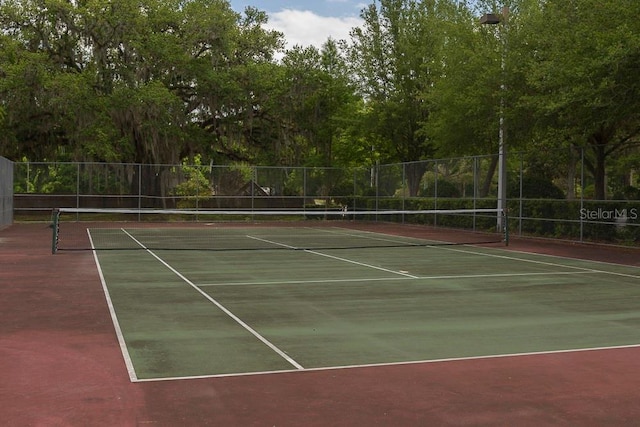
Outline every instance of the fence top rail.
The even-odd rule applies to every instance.
[[[57,208],[52,211],[59,213],[102,213],[125,214],[175,214],[200,215],[204,214],[221,215],[243,215],[247,214],[262,215],[327,215],[327,209],[323,208],[299,210],[290,210],[276,209],[270,210],[234,209],[196,210],[182,209],[120,209],[116,208],[112,209],[94,208]],[[383,209],[375,210],[352,210],[335,208],[331,210],[340,215],[370,215],[378,213],[387,215],[406,214],[467,214],[490,213],[499,213],[503,210],[495,209],[434,209],[426,210],[422,209],[418,210],[387,210]]]
[[[227,165],[215,164],[211,165],[207,164],[191,164],[181,163],[177,164],[163,163],[155,163],[151,164],[143,163],[96,162],[54,161],[26,161],[24,162],[14,162],[18,165],[35,166],[77,166],[81,165],[94,166],[118,166],[141,167],[152,167],[173,168],[182,167],[212,169],[233,169],[240,168],[245,166],[231,164]],[[257,165],[247,165],[246,168],[259,169],[290,170],[337,170],[341,171],[362,170],[370,170],[368,166],[331,167],[325,166],[279,166]]]

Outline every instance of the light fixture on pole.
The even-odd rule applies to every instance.
[[[497,207],[498,211],[497,220],[497,228],[499,232],[503,232],[505,226],[503,213],[506,209],[506,203],[507,199],[506,194],[507,190],[506,161],[506,146],[505,111],[505,93],[506,89],[505,80],[505,66],[506,44],[504,27],[500,32],[500,41],[502,45],[501,54],[501,74],[500,97],[499,128],[498,173],[498,188]],[[480,19],[480,24],[487,25],[497,25],[499,24],[506,25],[508,21],[509,11],[509,7],[503,7],[501,15],[495,14],[485,14]]]

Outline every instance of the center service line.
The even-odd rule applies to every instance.
[[[359,262],[345,258],[335,256],[312,250],[308,249],[303,249],[303,251],[309,253],[345,262],[361,266],[379,270],[386,272],[411,278],[416,279],[421,277],[398,271],[396,271],[373,265]],[[289,245],[282,243],[260,238],[258,237],[247,235],[247,237],[256,240],[271,244],[277,245],[291,249],[299,249],[299,248]]]

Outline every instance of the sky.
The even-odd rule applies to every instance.
[[[287,42],[287,49],[297,45],[305,46],[313,45],[319,48],[330,37],[336,40],[349,39],[349,31],[353,28],[361,25],[360,11],[373,1],[371,0],[228,0],[232,8],[236,11],[241,13],[247,6],[253,6],[266,12],[269,16],[269,28],[277,30],[283,33]]]

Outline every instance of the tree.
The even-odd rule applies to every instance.
[[[269,111],[273,102],[273,93],[281,72],[280,67],[272,61],[275,51],[283,48],[282,34],[274,31],[265,31],[262,26],[268,22],[267,14],[250,7],[225,37],[214,37],[203,45],[195,59],[198,66],[198,74],[195,78],[189,105],[192,118],[209,136],[210,152],[217,160],[258,162],[272,159],[273,137],[279,133]],[[193,28],[218,28],[215,22],[195,24]]]
[[[607,173],[612,178],[609,190],[622,195],[634,182],[628,168],[635,168],[640,129],[640,81],[635,77],[640,66],[640,3],[634,0],[376,0],[362,11],[363,26],[352,30],[350,41],[328,41],[321,49],[295,47],[278,62],[273,55],[285,46],[281,33],[264,30],[268,15],[250,6],[240,15],[231,10],[226,0],[129,0],[70,2],[63,0],[5,0],[0,3],[0,150],[12,159],[118,161],[145,163],[174,163],[200,155],[210,164],[243,163],[282,165],[336,166],[404,162],[410,195],[416,195],[428,158],[496,153],[500,118],[505,119],[509,152],[524,151],[527,175],[559,184],[566,180],[567,196],[571,198],[581,150],[585,150],[588,170],[595,180],[596,197],[605,198]],[[483,12],[499,12],[500,6],[508,6],[512,14],[501,25],[481,26],[477,20]],[[146,168],[142,182],[154,185],[155,172]],[[485,184],[493,182],[495,166],[488,168]]]
[[[352,115],[350,106],[356,100],[344,58],[336,41],[329,39],[320,50],[312,46],[304,48],[297,46],[287,52],[282,61],[283,73],[279,98],[283,136],[283,145],[288,146],[291,153],[295,153],[292,159],[296,164],[304,164],[310,166],[330,166],[335,165],[334,146],[348,116]]]
[[[434,84],[422,93],[430,109],[429,120],[422,123],[420,132],[425,134],[435,145],[438,157],[477,155],[498,152],[499,123],[501,99],[506,94],[502,89],[501,56],[504,52],[501,39],[505,32],[505,28],[481,28],[477,16],[466,6],[449,5],[443,12],[440,27],[444,35],[442,42],[438,47],[438,55],[441,59],[442,67],[440,74],[434,79]],[[488,193],[497,168],[498,157],[493,155],[478,193],[483,196]]]
[[[434,81],[434,85],[422,94],[430,106],[429,121],[422,124],[422,131],[436,143],[438,156],[453,156],[483,154],[497,151],[497,145],[500,84],[500,45],[495,33],[489,29],[480,28],[477,17],[467,7],[457,7],[449,9],[440,26],[445,35],[443,42],[438,48],[438,54],[442,61],[442,71]]]
[[[267,14],[248,7],[243,17],[232,11],[225,0],[159,0],[96,2],[70,2],[55,0],[8,0],[0,3],[0,18],[2,51],[0,55],[0,97],[8,112],[0,142],[3,149],[15,158],[25,155],[29,158],[75,160],[123,160],[144,163],[176,162],[182,158],[200,152],[210,155],[218,153],[225,159],[250,157],[247,153],[252,151],[251,120],[265,96],[256,83],[268,74],[261,68],[272,67],[273,52],[282,46],[281,34],[262,29]]]
[[[411,162],[430,157],[435,153],[435,146],[422,129],[429,119],[431,111],[424,97],[432,88],[435,80],[441,73],[442,64],[438,55],[443,36],[440,25],[443,11],[452,3],[446,0],[432,1],[399,0],[379,0],[362,11],[364,26],[353,30],[349,58],[367,106],[366,120],[369,131],[367,139],[382,144],[375,147],[383,161]],[[407,171],[410,195],[417,195],[420,180],[424,172],[424,163],[415,162],[410,164]]]
[[[640,3],[634,0],[550,0],[540,4],[540,11],[529,27],[530,58],[527,79],[533,93],[525,99],[528,107],[536,112],[536,127],[539,134],[553,135],[562,141],[587,149],[586,166],[595,179],[595,199],[606,199],[606,162],[616,153],[640,142],[640,81],[636,78],[640,65],[640,25],[636,19],[640,14]]]

